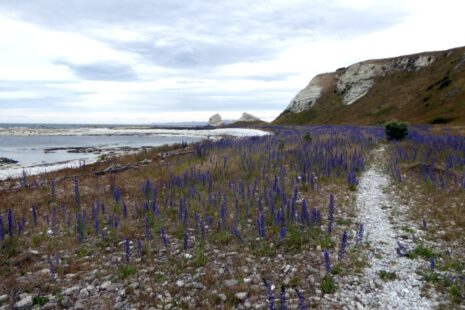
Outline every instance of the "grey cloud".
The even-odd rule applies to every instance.
[[[75,64],[68,62],[59,60],[54,63],[62,65],[67,67],[75,74],[79,77],[83,79],[92,80],[102,80],[125,81],[130,81],[138,79],[137,75],[130,66],[125,65],[111,62],[102,63],[86,64],[85,65]]]

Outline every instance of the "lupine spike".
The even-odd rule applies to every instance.
[[[329,273],[332,271],[330,256],[329,251],[325,249],[323,254],[324,258],[324,262],[326,271]]]
[[[341,259],[343,258],[345,254],[348,241],[348,235],[347,231],[344,231],[342,236],[340,245],[339,249],[338,258]]]
[[[13,222],[13,215],[11,210],[10,207],[7,211],[8,230],[8,233],[10,237],[13,236],[14,231]]]
[[[285,287],[283,286],[281,287],[280,300],[280,310],[287,310],[287,305],[285,291]]]
[[[147,215],[145,218],[145,240],[150,240],[151,238],[150,223],[149,218]]]
[[[129,264],[131,255],[130,242],[128,238],[126,236],[125,243],[125,259],[127,264]]]
[[[264,285],[266,290],[268,303],[269,307],[269,310],[276,310],[276,306],[275,297],[270,283],[265,280],[267,279],[263,279]]]
[[[300,310],[306,310],[308,309],[305,302],[305,298],[303,294],[296,288],[295,290],[298,297],[298,304],[297,309]]]

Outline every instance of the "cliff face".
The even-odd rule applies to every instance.
[[[439,52],[430,52],[387,59],[363,61],[330,73],[320,74],[313,78],[308,85],[293,98],[286,109],[274,122],[280,124],[335,123],[376,124],[392,118],[396,118],[418,123],[450,122],[459,123],[465,123],[465,98],[463,90],[465,86],[465,47]]]

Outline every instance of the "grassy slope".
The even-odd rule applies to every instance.
[[[452,49],[447,57],[447,51],[430,53],[435,55],[436,61],[430,66],[414,72],[408,72],[402,71],[392,72],[385,77],[379,77],[366,96],[349,106],[343,105],[339,96],[335,91],[335,84],[330,87],[329,91],[324,93],[313,109],[296,114],[283,112],[273,123],[278,124],[315,124],[319,123],[334,124],[378,124],[391,119],[398,119],[416,123],[432,123],[440,121],[447,122],[451,124],[465,124],[465,63],[461,64],[457,69],[453,69],[464,57],[465,48]]]

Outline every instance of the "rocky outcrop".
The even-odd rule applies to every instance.
[[[377,77],[385,76],[393,71],[402,71],[413,72],[430,65],[435,61],[435,57],[431,55],[413,55],[408,56],[383,60],[374,60],[357,63],[345,68],[340,69],[333,73],[321,74],[314,77],[307,86],[298,93],[291,101],[286,109],[288,112],[298,113],[312,108],[322,95],[324,91],[328,89],[335,83],[337,92],[341,97],[342,104],[349,105],[366,95],[374,84]]]
[[[244,112],[241,117],[238,121],[239,122],[251,122],[249,123],[256,122],[260,122],[261,120],[257,117],[248,113]]]
[[[224,123],[220,115],[219,114],[215,114],[209,118],[208,125],[216,127],[224,125]]]

